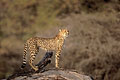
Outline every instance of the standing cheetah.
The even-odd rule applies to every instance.
[[[38,55],[39,49],[40,48],[46,51],[47,52],[51,51],[55,51],[56,52],[55,57],[55,67],[58,68],[59,68],[59,58],[61,53],[62,47],[67,36],[68,36],[69,32],[67,29],[60,29],[59,32],[55,37],[51,38],[45,38],[37,37],[33,37],[27,40],[25,44],[24,45],[23,61],[23,63],[21,67],[22,68],[24,68],[26,64],[26,57],[28,49],[30,52],[30,58],[29,63],[32,68],[36,71],[38,70],[38,66],[33,65],[33,62],[36,56],[37,53]]]

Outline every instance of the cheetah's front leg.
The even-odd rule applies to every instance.
[[[61,50],[57,51],[56,50],[55,61],[55,67],[57,68],[61,68],[59,66],[59,62],[61,51]]]

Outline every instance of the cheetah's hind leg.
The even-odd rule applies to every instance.
[[[38,66],[35,66],[33,63],[37,54],[39,50],[39,48],[35,49],[32,50],[34,51],[30,51],[30,59],[29,63],[32,68],[36,71],[38,70]]]

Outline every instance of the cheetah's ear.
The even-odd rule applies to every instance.
[[[59,29],[59,32],[61,32],[61,29]]]

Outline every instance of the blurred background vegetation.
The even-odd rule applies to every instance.
[[[97,80],[120,80],[120,46],[120,0],[0,0],[0,79],[7,78],[7,77],[15,72],[19,69],[22,62],[23,46],[25,41],[31,37],[35,36],[46,37],[52,37],[59,32],[58,31],[59,28],[67,28],[70,30],[70,34],[66,42],[62,52],[60,66],[64,68],[71,69],[75,69],[79,71],[77,72],[84,72],[84,73],[92,76]],[[54,67],[54,62],[49,66],[50,67]],[[43,57],[42,52],[38,52],[40,53],[40,55],[38,55]],[[38,61],[41,59],[37,57]]]

